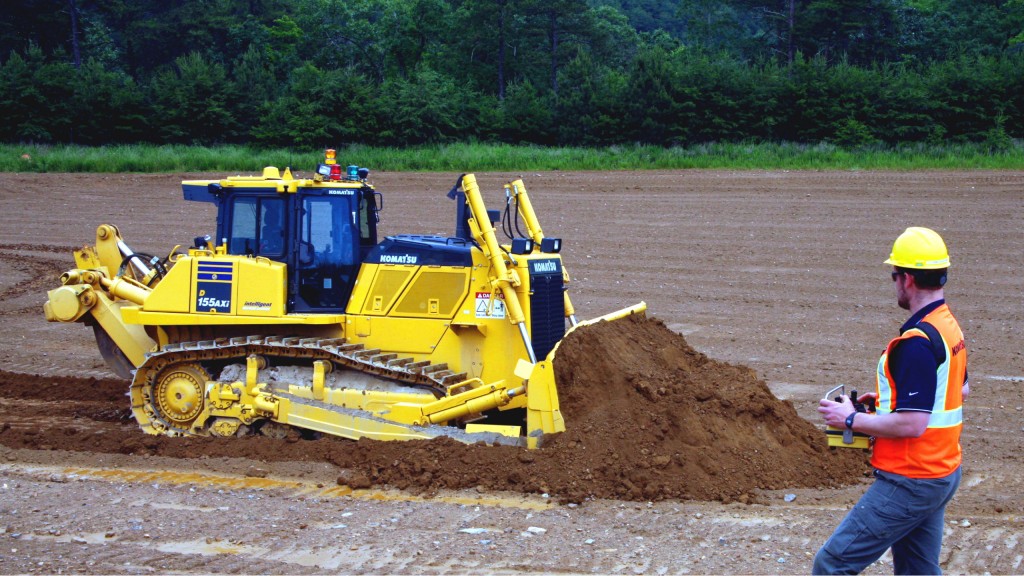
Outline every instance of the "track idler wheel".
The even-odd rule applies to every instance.
[[[201,365],[190,363],[169,365],[158,374],[153,385],[151,398],[156,416],[175,432],[186,434],[191,433],[191,426],[199,415],[203,412],[206,384],[212,377]]]

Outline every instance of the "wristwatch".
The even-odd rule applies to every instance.
[[[847,429],[852,430],[853,425],[855,416],[856,416],[857,412],[855,411],[848,415],[845,421],[845,425]]]

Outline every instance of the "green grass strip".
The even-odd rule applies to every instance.
[[[615,146],[603,148],[564,148],[491,144],[453,144],[398,148],[352,145],[338,147],[339,164],[365,166],[373,170],[398,171],[462,172],[548,170],[757,169],[818,170],[969,170],[973,169],[1024,170],[1024,143],[1017,141],[996,151],[982,144],[916,145],[846,149],[830,144],[711,144],[668,148],[641,145]],[[140,172],[201,172],[258,173],[263,166],[291,167],[297,172],[307,174],[322,158],[322,150],[271,150],[233,145],[210,147],[175,145],[118,145],[95,147],[60,145],[22,145],[0,144],[0,172],[88,172],[111,173]]]

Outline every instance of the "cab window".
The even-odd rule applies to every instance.
[[[259,200],[259,220],[261,224],[259,234],[259,255],[280,259],[284,254],[286,244],[285,235],[284,200],[279,198],[267,198]]]
[[[284,255],[285,237],[284,200],[279,198],[240,197],[233,200],[231,228],[228,250],[230,254],[249,255],[261,255],[277,259]]]
[[[353,238],[354,214],[350,211],[348,197],[327,197],[307,197],[303,203],[303,221],[301,231],[301,241],[309,246],[305,250],[307,254],[299,258],[305,260],[299,264],[308,265],[310,256],[315,262],[338,265],[350,265],[354,263]]]

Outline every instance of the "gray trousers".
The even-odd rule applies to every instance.
[[[944,527],[944,510],[960,484],[961,472],[959,467],[955,472],[944,478],[932,479],[915,479],[876,470],[876,480],[839,525],[815,556],[812,571],[813,575],[836,574],[857,574],[879,558],[891,547],[895,574],[942,574],[938,564]]]

